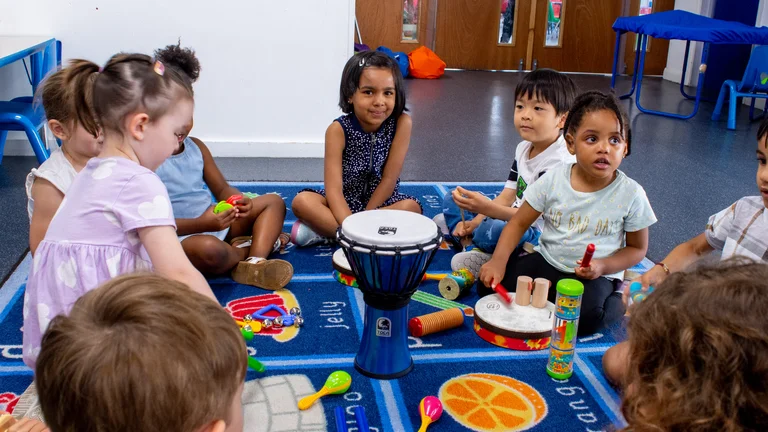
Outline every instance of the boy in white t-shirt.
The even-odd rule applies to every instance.
[[[490,259],[504,226],[521,205],[524,191],[547,171],[563,164],[575,162],[575,157],[569,153],[561,131],[567,115],[577,93],[576,86],[568,76],[550,69],[537,69],[527,74],[517,86],[515,92],[515,127],[524,140],[517,145],[514,162],[504,188],[496,198],[491,200],[482,194],[459,187],[444,198],[443,212],[434,219],[448,239],[457,248],[466,249],[453,257],[451,264],[453,272],[465,267],[476,276],[481,266]],[[537,244],[541,230],[538,223],[528,229],[520,241],[520,246],[526,243]],[[464,211],[465,223],[462,223],[461,209]]]

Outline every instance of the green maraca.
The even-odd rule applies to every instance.
[[[319,398],[329,394],[342,394],[348,391],[351,385],[351,377],[346,371],[335,371],[328,377],[323,387],[315,394],[302,398],[298,403],[298,408],[301,410],[305,410],[311,407]]]

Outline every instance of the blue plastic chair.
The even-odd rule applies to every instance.
[[[750,121],[756,120],[753,116],[755,103],[756,99],[768,99],[768,46],[757,46],[752,52],[742,80],[726,80],[721,87],[716,106],[712,115],[712,120],[715,121],[719,119],[725,99],[726,93],[730,90],[727,128],[733,131],[736,127],[736,113],[741,98],[746,97],[752,98],[751,101],[749,115]],[[765,114],[765,109],[762,114],[759,119]]]
[[[25,132],[37,159],[38,163],[42,164],[49,156],[48,149],[37,131],[44,126],[46,120],[44,111],[42,105],[34,103],[33,97],[26,96],[13,99],[10,101],[0,101],[0,162],[1,164],[8,131],[21,131]],[[57,66],[61,66],[62,46],[60,41],[56,41],[56,62]]]
[[[25,132],[40,165],[49,158],[49,153],[40,136],[37,131],[45,124],[45,116],[41,104],[33,104],[30,97],[23,97],[8,101],[0,101],[0,164],[1,162],[8,131],[21,131]]]

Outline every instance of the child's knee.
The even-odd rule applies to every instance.
[[[403,209],[407,211],[421,214],[422,213],[422,209],[420,205],[417,201],[411,199],[407,199],[402,201]]]
[[[262,199],[266,208],[277,210],[285,214],[286,210],[286,205],[284,200],[278,194],[269,194],[262,195],[258,199]]]
[[[629,361],[629,347],[628,342],[622,342],[612,347],[606,351],[602,359],[603,371],[607,379],[613,384],[619,386],[623,385],[625,379]]]
[[[231,246],[215,237],[206,235],[206,239],[201,241],[193,251],[189,251],[191,261],[199,266],[202,271],[215,274],[224,273],[228,271],[236,263],[232,256]]]
[[[291,208],[293,212],[298,218],[302,218],[306,216],[312,205],[311,204],[314,197],[315,193],[311,192],[301,192],[294,198],[291,204]]]

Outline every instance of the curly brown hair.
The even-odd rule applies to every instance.
[[[737,259],[712,267],[705,267],[686,273],[676,273],[667,278],[647,300],[637,306],[629,323],[630,359],[627,384],[622,410],[628,426],[624,431],[639,432],[652,431],[721,432],[768,431],[768,321],[765,317],[768,306],[768,265]]]

